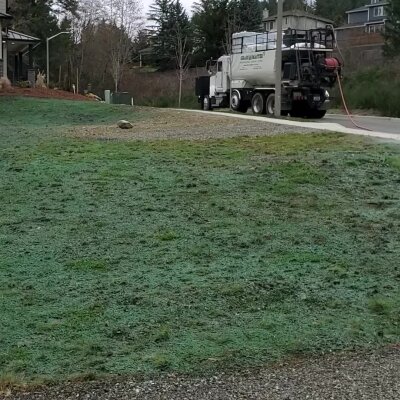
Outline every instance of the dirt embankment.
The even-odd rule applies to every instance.
[[[0,96],[19,96],[40,98],[57,99],[71,100],[84,101],[92,101],[92,99],[82,95],[69,92],[61,90],[57,90],[44,88],[21,88],[14,87],[1,91],[0,92]]]

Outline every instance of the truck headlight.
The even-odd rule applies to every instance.
[[[328,91],[326,89],[324,93],[325,99],[325,101],[329,101],[330,99],[330,95]]]

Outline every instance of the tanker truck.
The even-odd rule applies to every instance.
[[[202,109],[206,110],[229,107],[235,111],[242,112],[247,112],[250,107],[254,114],[274,115],[275,97],[275,60],[277,33],[273,31],[260,33],[254,32],[240,32],[232,34],[231,54],[222,56],[217,60],[209,60],[206,65],[208,75],[197,78],[195,92]],[[332,54],[335,47],[335,36],[332,28],[328,26],[325,28],[302,30],[289,29],[283,32],[282,55],[282,63],[279,67],[282,72],[281,114],[287,116],[307,118],[323,118],[329,105],[330,99],[329,89],[333,87],[341,71],[341,64]]]

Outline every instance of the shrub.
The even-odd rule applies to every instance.
[[[165,108],[172,107],[178,107],[178,79],[175,71],[155,72],[140,72],[136,70],[132,70],[127,72],[121,86],[121,90],[126,91],[132,94],[136,105]],[[194,92],[195,82],[195,78],[206,73],[203,69],[194,68],[189,71],[187,77],[183,82],[182,91],[181,108],[198,108],[199,106]]]
[[[16,81],[16,86],[20,88],[29,88],[31,85],[29,81],[18,81],[17,83]]]
[[[392,65],[388,65],[383,67],[379,67],[367,68],[345,76],[343,84],[346,101],[350,109],[374,109],[387,116],[400,117],[400,72]],[[335,92],[336,101],[337,105],[341,104],[341,100],[339,95]]]

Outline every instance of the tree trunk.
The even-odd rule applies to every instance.
[[[179,95],[178,104],[178,108],[181,108],[181,104],[182,90],[182,82],[183,78],[182,74],[182,70],[180,71],[179,80]]]

